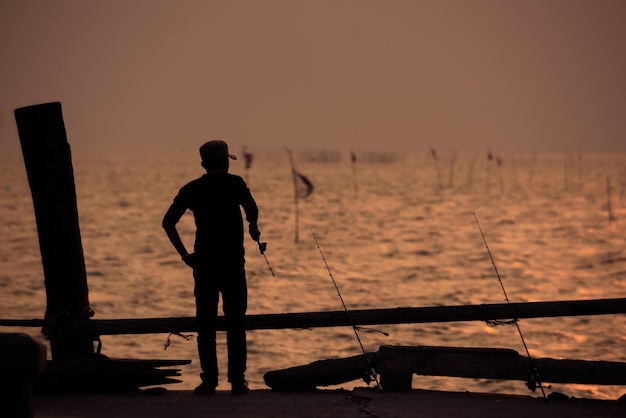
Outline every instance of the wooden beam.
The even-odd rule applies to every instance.
[[[438,376],[527,381],[532,374],[529,359],[510,349],[418,346],[380,346],[378,353],[378,369],[384,389],[392,389],[407,390],[406,381],[410,383],[412,374],[427,376]],[[539,374],[540,379],[545,383],[562,383],[612,385],[626,385],[626,362],[573,360],[567,359],[535,358],[533,363]]]
[[[368,358],[374,363],[375,370],[381,377],[381,384],[384,390],[410,390],[413,374],[424,376],[436,376],[526,381],[531,377],[531,370],[528,358],[511,349],[426,346],[381,346],[378,352],[368,354]],[[319,386],[336,385],[362,378],[369,365],[363,354],[351,357],[316,361],[308,364],[265,373],[264,378],[266,384],[274,390],[290,390],[313,389]],[[609,385],[626,385],[626,363],[620,362],[540,358],[532,360],[543,383],[563,383]]]
[[[477,321],[552,317],[626,314],[626,298],[611,299],[531,302],[504,304],[495,304],[394,308],[351,310],[351,316],[357,326],[370,325]],[[76,332],[87,332],[92,335],[146,334],[157,333],[196,332],[196,317],[167,317],[161,318],[116,319],[91,319],[79,324],[80,328]],[[270,329],[299,329],[325,327],[352,326],[345,311],[328,311],[324,312],[309,312],[274,314],[255,314],[246,316],[246,326],[247,330]],[[38,327],[43,325],[44,321],[40,319],[25,320],[13,319],[0,319],[0,326],[21,327]],[[224,317],[220,316],[217,321],[217,331],[225,331]]]
[[[445,322],[498,320],[547,317],[618,314],[626,314],[626,298],[610,299],[538,302],[427,307],[353,310],[349,312],[356,326],[371,325]],[[196,332],[196,317],[172,317],[170,318],[113,319],[88,320],[90,332],[95,335],[138,334],[181,332]],[[345,311],[330,311],[326,312],[313,312],[247,315],[246,326],[247,330],[270,329],[297,329],[323,327],[352,326]],[[225,330],[224,317],[218,317],[217,328],[220,332]]]

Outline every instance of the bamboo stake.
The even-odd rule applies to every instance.
[[[439,162],[438,155],[436,149],[432,148],[431,150],[431,154],[432,158],[435,163],[437,181],[437,185],[438,189],[443,189],[442,180],[439,164]]]
[[[357,159],[356,155],[352,150],[351,153],[352,172],[353,184],[353,189],[356,195],[357,192],[358,194],[357,176],[357,172],[356,163]]]
[[[289,157],[290,164],[291,168],[294,191],[294,213],[295,217],[294,221],[295,223],[294,240],[295,244],[299,242],[299,214],[298,201],[297,174],[293,157],[291,150],[286,148],[286,151]]]
[[[612,211],[611,202],[611,190],[610,177],[611,176],[607,175],[607,205],[608,219],[609,227],[615,219],[615,218]]]
[[[85,336],[69,335],[68,330],[78,317],[90,316],[94,314],[89,306],[88,289],[84,258],[80,232],[70,147],[67,139],[60,102],[55,102],[19,108],[14,112],[33,201],[43,267],[47,301],[46,314],[48,321],[48,331],[53,359],[72,358],[83,358],[93,355],[93,342]]]
[[[451,158],[449,168],[448,183],[448,187],[451,188],[453,187],[454,168],[456,161],[456,152],[454,152]]]

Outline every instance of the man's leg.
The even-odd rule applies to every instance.
[[[233,390],[237,386],[241,386],[245,384],[245,376],[247,355],[245,321],[245,316],[247,308],[247,289],[245,271],[242,265],[241,269],[235,270],[222,290],[224,315],[227,329],[228,363],[228,379],[233,386]]]
[[[195,288],[194,292],[196,299],[196,315],[198,335],[197,340],[200,364],[202,371],[200,376],[204,384],[210,387],[217,387],[218,383],[218,366],[216,348],[216,322],[219,293],[217,288],[210,282],[210,278],[194,269]]]

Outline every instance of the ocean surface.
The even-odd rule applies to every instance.
[[[494,155],[445,152],[399,153],[357,152],[354,165],[348,152],[305,150],[293,153],[297,169],[314,183],[314,193],[298,202],[298,222],[296,226],[293,183],[288,155],[282,150],[257,151],[251,168],[246,171],[242,157],[231,165],[231,172],[246,178],[259,206],[262,240],[269,242],[266,255],[274,271],[274,278],[253,242],[246,236],[249,314],[343,310],[342,304],[311,232],[315,234],[346,305],[351,309],[438,306],[506,302],[474,215],[478,218],[510,302],[545,301],[626,297],[626,155],[558,154],[535,153]],[[203,173],[195,152],[112,155],[73,155],[79,216],[91,302],[97,319],[194,316],[192,272],[182,263],[160,227],[163,214],[182,185]],[[22,158],[0,157],[0,319],[42,318],[45,310],[45,290],[32,201]],[[626,315],[606,315],[521,320],[519,324],[532,357],[626,361]],[[305,364],[316,360],[352,356],[362,352],[350,327],[248,331],[248,380],[252,389],[264,388],[264,372]],[[482,321],[368,327],[359,334],[367,351],[376,351],[380,345],[427,345],[510,348],[525,356],[525,350],[514,326],[490,326]],[[191,359],[191,365],[182,367],[182,383],[169,386],[173,389],[191,389],[200,382],[195,340],[173,336],[166,351],[167,334],[103,336],[102,353],[114,358]],[[413,388],[523,394],[533,394],[520,382],[414,376]],[[626,392],[625,387],[553,384],[546,392],[557,391],[571,396],[615,399]],[[190,213],[181,220],[180,230],[188,248],[192,246],[194,227]],[[219,389],[226,389],[225,333],[219,333],[218,344],[222,374]],[[43,341],[38,328],[4,328],[2,332],[24,331]],[[344,389],[367,385],[359,380],[341,385]]]

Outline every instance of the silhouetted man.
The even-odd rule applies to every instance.
[[[219,297],[220,292],[227,330],[228,378],[233,394],[245,394],[249,391],[245,376],[247,352],[246,347],[245,316],[247,305],[247,286],[244,266],[243,221],[240,206],[244,209],[251,238],[258,242],[261,235],[257,227],[258,209],[249,189],[241,177],[228,173],[230,159],[237,159],[229,153],[227,144],[223,141],[209,141],[200,147],[201,164],[207,173],[190,182],[181,188],[165,215],[162,224],[171,242],[185,263],[193,268],[198,336],[198,348],[202,382],[194,391],[200,394],[214,394],[218,383],[218,368],[216,350],[216,322]],[[188,253],[175,226],[188,208],[193,212],[196,226],[196,233],[193,253]]]

